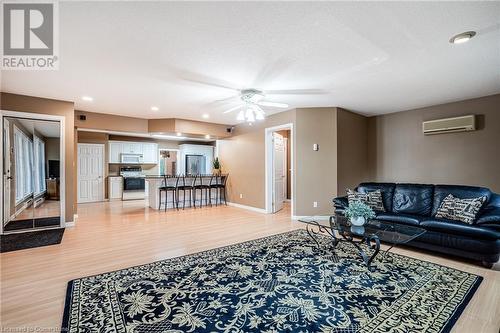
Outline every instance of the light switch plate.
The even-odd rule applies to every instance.
[[[314,145],[313,143],[313,149],[314,151],[318,151],[319,149],[319,145],[315,143]]]

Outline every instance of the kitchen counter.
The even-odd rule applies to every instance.
[[[148,204],[150,208],[157,210],[159,209],[160,197],[160,193],[159,188],[164,185],[164,175],[146,175],[145,179],[147,183],[147,195],[149,199],[149,203]],[[167,191],[167,209],[175,208],[172,202],[173,200],[172,196],[174,191]],[[175,186],[178,178],[170,176],[167,180],[169,186]],[[179,207],[182,207],[183,203],[183,193],[182,189],[179,193]],[[189,207],[190,205],[189,191],[186,191],[186,207]],[[196,194],[197,204],[196,202],[197,207],[200,203],[200,195],[201,191],[199,189]],[[161,209],[164,209],[165,194],[163,191],[161,201]],[[211,194],[213,203],[215,199],[216,192],[214,189]],[[201,205],[205,205],[205,193],[204,191],[204,199]],[[185,183],[190,184],[191,180],[190,180]],[[189,176],[185,178],[193,178]],[[205,179],[209,179],[208,177]]]

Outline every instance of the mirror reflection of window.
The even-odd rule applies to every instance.
[[[175,151],[168,150],[164,149],[160,149],[159,154],[159,170],[158,170],[160,175],[175,175],[176,173],[176,164],[177,152]]]
[[[2,191],[4,214],[3,218],[4,232],[36,228],[59,227],[61,219],[61,206],[59,194],[60,181],[59,177],[60,145],[60,123],[56,121],[37,120],[12,117],[4,117],[2,126],[4,142],[3,148],[4,164],[4,187]],[[51,165],[55,176],[50,177]]]

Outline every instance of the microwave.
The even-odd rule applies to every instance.
[[[141,154],[123,154],[122,152],[120,160],[122,164],[142,164],[143,162],[143,155]]]

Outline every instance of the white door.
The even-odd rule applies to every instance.
[[[98,144],[78,144],[78,203],[104,201],[104,145]]]
[[[283,207],[284,197],[284,182],[285,176],[284,157],[284,137],[277,133],[273,133],[273,147],[274,145],[273,155],[273,213],[280,211]]]
[[[3,178],[4,189],[3,190],[3,195],[4,199],[3,204],[3,214],[4,212],[3,221],[7,223],[10,219],[10,205],[11,181],[13,180],[11,176],[11,150],[9,121],[4,118],[3,143],[4,144],[3,151],[5,164],[5,168]]]

